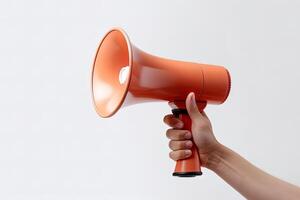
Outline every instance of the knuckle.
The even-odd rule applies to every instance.
[[[186,141],[181,141],[183,142],[180,142],[178,146],[179,146],[180,149],[185,149],[186,147]]]
[[[202,123],[199,127],[204,130],[205,130],[209,129],[209,125],[206,123]]]
[[[180,132],[178,136],[180,140],[181,139],[182,140],[187,139],[191,137],[191,134],[188,130],[184,130]]]

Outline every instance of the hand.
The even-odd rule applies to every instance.
[[[189,115],[192,121],[192,131],[184,130],[180,130],[183,126],[183,122],[178,119],[172,114],[164,116],[164,122],[172,128],[167,130],[166,133],[167,137],[170,139],[169,146],[172,151],[170,154],[170,158],[174,160],[184,159],[190,157],[192,153],[190,150],[193,144],[192,141],[193,140],[195,145],[197,146],[202,166],[207,167],[208,160],[210,154],[217,150],[220,144],[216,139],[213,133],[212,127],[210,121],[205,112],[200,113],[197,106],[194,93],[190,93],[186,99],[186,107]]]
[[[195,102],[195,98],[193,93],[191,93],[187,96],[186,103],[186,107],[189,115],[192,121],[191,133],[187,130],[178,130],[183,127],[183,122],[171,115],[164,116],[164,122],[173,128],[167,130],[166,134],[170,141],[169,146],[171,149],[170,157],[174,160],[184,159],[191,156],[192,138],[198,150],[200,158],[201,165],[213,171],[217,174],[233,187],[247,199],[281,200],[283,199],[300,200],[300,188],[270,175],[256,167],[235,152],[219,143],[214,136],[210,121],[204,112],[200,113]]]

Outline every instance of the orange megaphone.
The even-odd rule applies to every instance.
[[[98,114],[102,117],[109,117],[116,113],[120,107],[138,103],[153,101],[168,101],[174,115],[180,118],[185,124],[183,129],[191,130],[191,121],[185,108],[185,98],[189,92],[194,92],[198,106],[200,111],[203,111],[207,103],[220,104],[225,101],[230,91],[230,77],[229,73],[224,67],[212,65],[171,60],[154,56],[146,53],[142,51],[130,43],[129,39],[125,32],[121,29],[116,28],[109,31],[102,40],[98,48],[94,61],[92,73],[92,92],[95,108]],[[192,156],[187,159],[177,161],[174,176],[186,177],[190,177],[202,174],[201,169],[201,165],[197,148],[193,144]]]

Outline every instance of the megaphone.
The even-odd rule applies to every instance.
[[[185,108],[185,99],[189,92],[194,92],[199,111],[203,111],[207,104],[221,104],[226,100],[229,94],[231,82],[229,73],[227,69],[223,67],[214,65],[171,60],[151,55],[135,47],[130,41],[126,33],[121,28],[116,28],[111,30],[105,35],[100,44],[96,53],[92,70],[92,93],[94,105],[97,112],[100,116],[105,118],[113,115],[122,107],[139,103],[155,101],[167,101],[171,107],[173,114],[184,122],[184,129],[191,130],[191,120]],[[201,165],[197,148],[193,145],[192,152],[192,156],[186,159],[177,161],[173,175],[181,177],[191,177],[201,175]]]

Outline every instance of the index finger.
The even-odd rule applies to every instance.
[[[166,115],[163,120],[164,122],[165,123],[171,127],[174,128],[183,128],[183,124],[184,125],[182,121],[174,116],[173,114],[168,114],[170,115]]]

